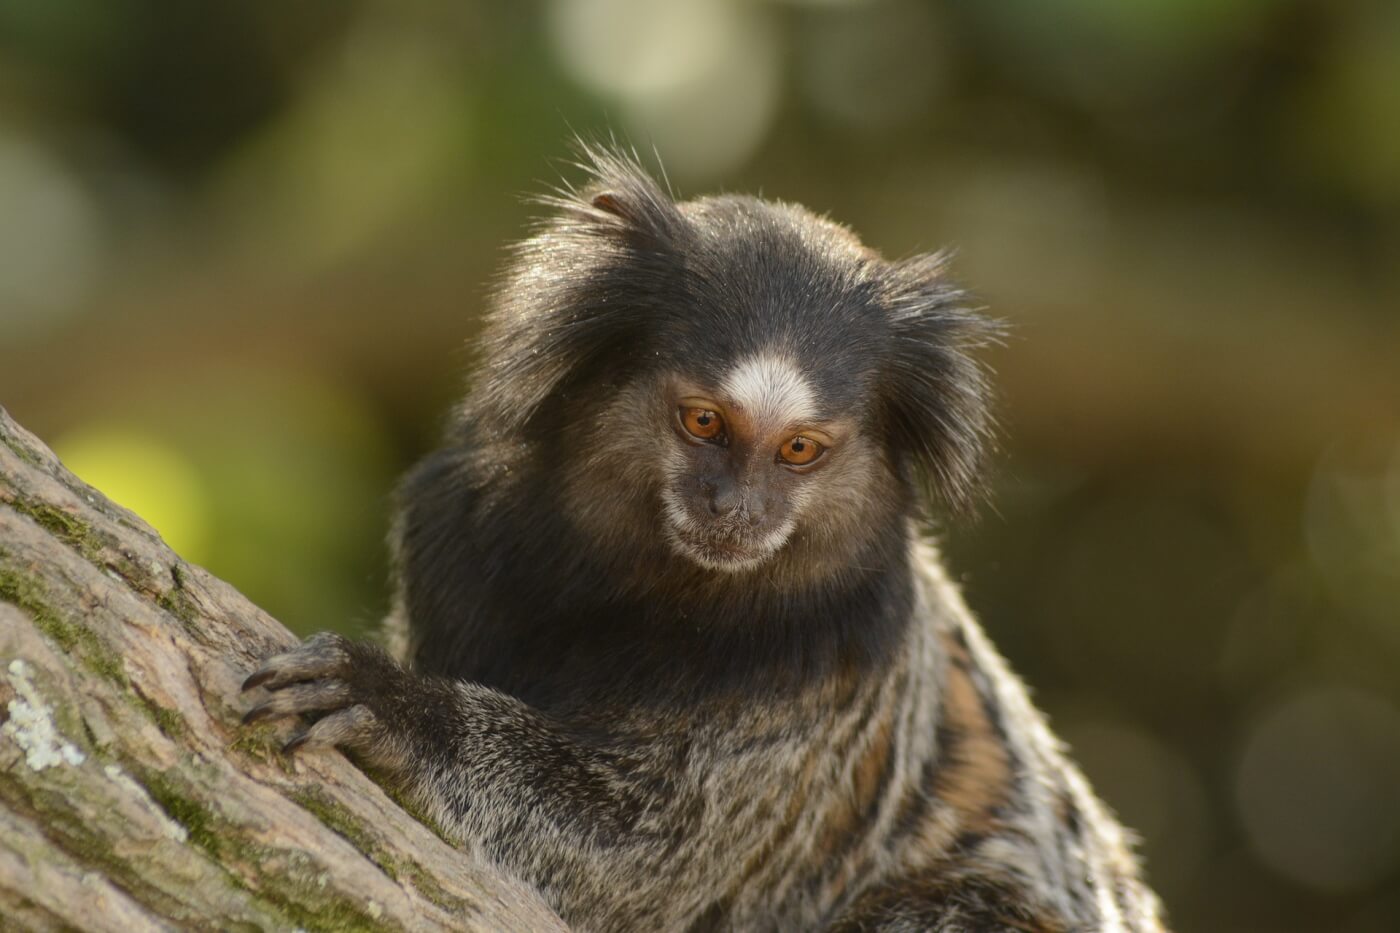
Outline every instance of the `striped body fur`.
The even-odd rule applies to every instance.
[[[404,480],[394,535],[398,583],[388,651],[325,634],[267,662],[246,685],[270,690],[249,720],[307,713],[313,723],[289,744],[342,746],[394,782],[464,846],[535,886],[577,930],[727,930],[1156,931],[1163,927],[1128,844],[973,619],[917,525],[928,492],[955,506],[972,493],[986,420],[986,386],[971,352],[991,331],[945,280],[936,257],[887,263],[842,228],[798,208],[730,196],[675,204],[630,159],[590,151],[593,185],[549,200],[558,213],[519,249],[487,328],[481,370],[443,445]]]

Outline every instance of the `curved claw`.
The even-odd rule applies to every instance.
[[[348,685],[334,677],[317,681],[291,684],[276,690],[266,699],[249,710],[242,718],[245,725],[261,720],[310,713],[339,710],[350,703],[351,691]]]
[[[291,754],[307,746],[337,747],[341,746],[362,747],[375,734],[379,724],[377,719],[367,706],[356,705],[328,714],[306,729],[295,734],[283,747],[284,753]]]
[[[241,692],[246,692],[262,685],[273,678],[276,673],[276,668],[264,667],[250,675],[243,681],[241,688]],[[245,722],[250,721],[245,718]]]
[[[345,639],[333,633],[320,633],[304,641],[300,646],[266,659],[261,667],[246,678],[241,687],[244,692],[264,685],[270,690],[278,690],[298,682],[332,676],[344,669],[348,656]]]
[[[278,714],[275,708],[269,703],[262,703],[248,710],[242,717],[241,722],[244,725],[250,725],[263,720],[273,718]]]

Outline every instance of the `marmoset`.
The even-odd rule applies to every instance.
[[[842,226],[797,206],[730,194],[677,202],[626,152],[585,146],[589,182],[544,198],[550,214],[515,251],[484,327],[474,385],[453,415],[444,442],[402,481],[392,539],[397,578],[389,650],[324,633],[268,661],[244,685],[270,691],[247,719],[308,716],[287,750],[339,746],[391,781],[464,847],[534,886],[571,926],[590,931],[721,930],[1161,930],[1158,900],[1144,884],[1125,832],[1097,799],[974,619],[920,530],[930,509],[963,507],[976,493],[989,427],[987,374],[973,355],[996,331],[948,280],[939,255],[888,262]]]

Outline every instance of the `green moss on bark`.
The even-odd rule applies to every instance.
[[[93,632],[84,626],[64,618],[51,606],[46,589],[43,584],[9,565],[7,552],[0,548],[0,600],[13,604],[30,616],[37,628],[58,646],[65,653],[78,658],[87,669],[126,688],[128,683],[120,658],[105,646]]]
[[[87,560],[96,562],[104,544],[84,520],[48,503],[15,499],[8,504],[17,511],[29,517],[56,537],[76,550]]]

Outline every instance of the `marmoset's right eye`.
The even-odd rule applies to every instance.
[[[814,439],[803,435],[798,435],[788,440],[779,448],[778,457],[780,461],[791,466],[806,466],[816,461],[824,452],[823,445]]]
[[[715,440],[723,436],[724,424],[722,417],[714,410],[697,407],[681,407],[680,412],[682,424],[688,433],[701,440]]]

